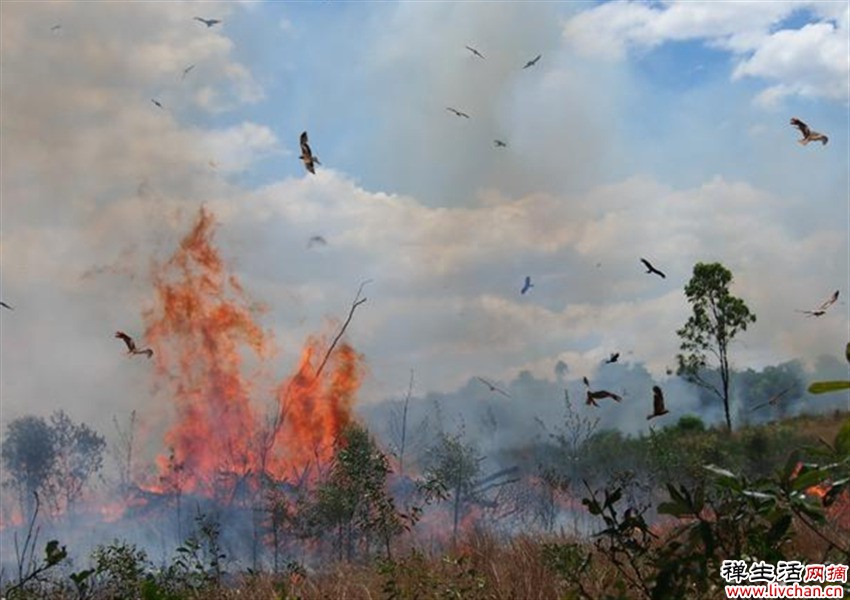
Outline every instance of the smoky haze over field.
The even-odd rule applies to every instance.
[[[173,256],[202,206],[216,219],[215,242],[227,272],[241,282],[247,311],[275,344],[254,381],[250,375],[261,360],[244,357],[257,414],[272,412],[274,384],[296,371],[307,336],[335,334],[361,282],[372,280],[345,336],[365,366],[354,406],[388,449],[395,449],[397,403],[415,370],[409,425],[428,422],[427,436],[463,429],[488,457],[487,470],[513,466],[504,452],[546,440],[562,420],[565,389],[581,414],[600,419],[599,426],[641,435],[695,413],[712,425],[722,419],[720,403],[704,403],[694,388],[667,373],[680,346],[675,333],[690,313],[683,290],[696,262],[722,262],[735,275],[731,293],[744,299],[759,319],[731,347],[733,368],[740,371],[800,360],[803,382],[847,377],[840,353],[850,335],[850,176],[848,27],[850,8],[840,3],[612,3],[281,3],[5,2],[0,5],[0,172],[0,294],[15,310],[0,312],[0,427],[26,414],[47,415],[59,408],[110,437],[133,409],[146,426],[138,439],[150,461],[165,454],[170,384],[142,357],[126,358],[116,329],[143,340],[147,316],[159,306],[152,280],[154,265]],[[848,394],[790,399],[786,415],[850,408]],[[585,408],[583,378],[624,396],[623,404]],[[830,135],[828,145],[799,146],[791,115]],[[311,176],[298,160],[302,130],[322,163]],[[671,414],[647,423],[655,383],[663,387]],[[841,298],[823,317],[810,318],[794,311],[815,308],[837,288]],[[735,423],[781,415],[772,409],[750,415],[736,396]],[[642,256],[666,273],[665,280],[643,272]],[[492,393],[475,376],[498,384],[512,397]],[[196,15],[223,20],[212,28],[194,20]],[[611,352],[621,352],[619,364],[601,365]],[[535,287],[519,294],[527,275]]]

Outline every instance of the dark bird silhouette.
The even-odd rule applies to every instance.
[[[646,274],[653,274],[653,273],[658,275],[662,278],[666,278],[665,274],[651,265],[646,259],[642,258],[640,260],[647,268]]]
[[[0,306],[1,306],[10,310],[14,310],[13,307],[2,301],[0,301]]]
[[[605,390],[592,391],[588,388],[586,395],[586,405],[599,406],[596,401],[597,400],[606,398],[610,398],[619,403],[622,401],[622,397],[612,392]]]
[[[615,353],[611,353],[609,357],[605,362],[605,364],[609,364],[616,363],[618,360],[620,355],[619,351]]]
[[[216,19],[205,19],[197,16],[193,19],[206,25],[208,28],[220,23],[221,23],[221,21]]]
[[[523,295],[527,293],[534,285],[531,282],[530,276],[526,276],[525,279],[524,284],[522,288],[520,293]]]
[[[307,247],[310,248],[316,245],[327,245],[327,242],[323,236],[319,235],[313,235],[308,241]]]
[[[474,48],[467,45],[467,46],[464,47],[471,52],[473,54],[478,57],[482,59],[486,59],[485,58],[479,51]]]
[[[797,141],[802,145],[806,145],[810,142],[818,141],[822,142],[822,145],[826,145],[828,141],[828,137],[822,133],[816,132],[811,130],[806,123],[796,118],[791,118],[789,123],[799,129],[803,137]]]
[[[127,334],[121,331],[117,331],[115,334],[115,338],[122,339],[128,348],[128,355],[147,355],[148,358],[151,358],[153,354],[153,350],[149,348],[142,349],[138,349],[134,340]]]
[[[827,310],[830,306],[836,302],[839,296],[839,290],[836,290],[830,297],[817,308],[813,310],[797,310],[797,312],[803,313],[812,316],[819,317],[825,314]]]
[[[497,139],[494,140],[494,145],[497,147],[507,147],[507,143],[501,140]]]
[[[59,30],[63,27],[62,26],[61,24],[57,24],[51,27],[51,31],[54,32]]]
[[[539,61],[542,56],[543,55],[538,54],[535,58],[527,62],[523,67],[523,69],[528,68],[533,66]]]
[[[665,409],[663,393],[660,387],[656,385],[657,386],[653,386],[653,413],[647,416],[647,420],[669,413],[669,410]]]
[[[488,381],[483,378],[476,376],[476,380],[477,379],[489,388],[489,391],[499,393],[509,398],[511,397],[510,394]]]
[[[318,157],[313,155],[308,142],[308,136],[305,130],[300,137],[300,145],[302,154],[298,157],[303,161],[305,167],[311,174],[315,174],[315,165],[321,165]]]
[[[151,99],[151,102],[159,108],[161,109],[165,108],[163,106],[160,102],[155,99]]]
[[[586,405],[599,406],[596,401],[599,399],[610,398],[621,403],[622,397],[606,390],[602,390],[592,391],[590,388],[590,383],[586,376],[581,379],[587,388],[586,395]]]
[[[446,111],[447,110],[453,113],[457,116],[459,117],[463,117],[469,119],[470,117],[469,115],[463,112],[451,107],[446,107]]]
[[[191,64],[182,71],[182,73],[181,80],[185,79],[186,75],[193,69],[195,68],[195,64]]]
[[[766,406],[776,406],[781,398],[786,394],[793,389],[793,386],[785,389],[771,397],[768,401],[759,404],[752,408],[751,411],[757,410]]]

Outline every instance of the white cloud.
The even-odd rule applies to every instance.
[[[850,7],[843,8],[821,2],[664,2],[659,5],[642,2],[614,0],[582,12],[567,21],[563,31],[567,42],[580,52],[612,59],[622,59],[627,52],[652,48],[670,41],[704,40],[708,45],[729,51],[739,59],[731,78],[756,77],[774,83],[756,99],[763,105],[773,106],[782,97],[793,95],[847,102],[850,85],[850,26]],[[798,29],[779,28],[783,20],[802,10],[810,11],[813,21]]]

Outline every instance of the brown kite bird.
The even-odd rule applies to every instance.
[[[308,142],[308,136],[306,131],[303,131],[300,137],[300,145],[302,154],[298,157],[303,161],[305,167],[311,174],[315,174],[315,165],[319,165],[321,164],[317,156],[313,155]]]
[[[653,413],[647,416],[647,420],[670,413],[665,407],[663,393],[660,387],[656,385],[657,386],[653,386]]]
[[[798,128],[803,137],[797,141],[802,145],[806,145],[810,142],[819,141],[824,145],[826,145],[828,141],[828,137],[822,133],[816,132],[811,130],[806,123],[796,118],[790,118],[790,124]]]
[[[819,317],[825,314],[826,310],[833,304],[836,302],[839,296],[839,290],[836,290],[829,298],[816,309],[812,310],[796,310],[799,312],[812,316]]]
[[[121,331],[116,331],[115,337],[123,340],[128,349],[128,355],[147,355],[148,358],[151,358],[153,354],[153,350],[149,348],[142,349],[138,349],[134,340],[127,334]]]
[[[475,378],[481,382],[488,387],[491,392],[499,393],[509,398],[511,397],[509,393],[496,386],[490,382],[481,377],[476,376]]]

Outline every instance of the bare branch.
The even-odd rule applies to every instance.
[[[318,379],[330,356],[336,345],[344,333],[352,318],[355,311],[358,306],[366,302],[367,298],[360,298],[363,287],[373,280],[369,279],[362,282],[352,304],[347,318],[337,335],[329,347],[324,357],[315,374],[315,378]]]

